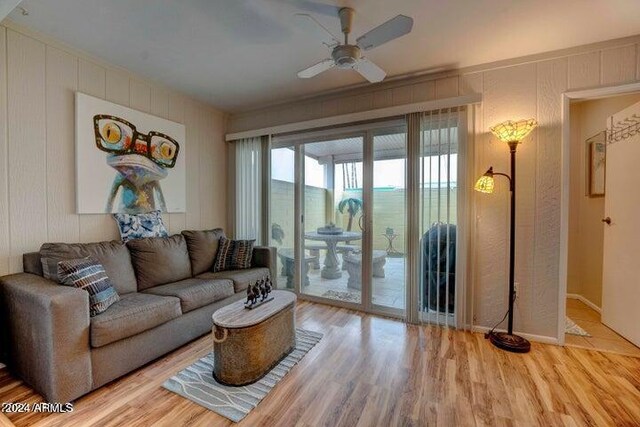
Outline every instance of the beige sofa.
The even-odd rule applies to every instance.
[[[117,241],[82,244],[51,243],[42,245],[40,252],[24,254],[24,273],[0,277],[0,311],[3,316],[3,357],[12,371],[51,402],[69,402],[209,332],[212,326],[211,315],[218,308],[245,297],[247,285],[268,275],[276,281],[276,248],[254,247],[251,269],[211,273],[222,229],[202,231],[184,231],[180,234],[164,238],[139,239],[125,244]],[[101,262],[120,296],[120,300],[96,317],[89,317],[88,293],[81,289],[60,285],[42,277],[41,257],[64,259],[91,256]]]

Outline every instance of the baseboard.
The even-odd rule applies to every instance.
[[[580,301],[591,308],[599,313],[601,313],[601,308],[580,294],[568,293],[567,296],[568,299],[575,299]]]
[[[514,331],[514,333],[530,341],[546,344],[559,345],[558,339],[554,337],[531,334]],[[472,326],[472,332],[476,332],[483,333],[489,332],[492,328],[481,326]],[[497,328],[494,330],[497,332],[506,332],[506,330]]]

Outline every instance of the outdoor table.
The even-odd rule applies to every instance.
[[[338,243],[356,240],[360,240],[362,237],[362,233],[360,232],[345,231],[339,234],[322,234],[315,231],[305,232],[305,239],[320,241],[324,241],[327,246],[327,254],[325,258],[323,267],[321,271],[321,277],[328,279],[337,279],[342,277],[342,272],[339,266],[337,247]]]

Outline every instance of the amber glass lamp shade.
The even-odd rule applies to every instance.
[[[514,142],[521,142],[538,124],[535,119],[521,119],[523,120],[513,121],[509,120],[498,124],[490,128],[491,132],[500,140],[507,143]]]
[[[474,189],[479,192],[491,194],[494,190],[495,182],[494,177],[493,168],[491,167],[479,178],[475,184]]]

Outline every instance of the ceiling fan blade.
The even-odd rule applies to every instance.
[[[315,18],[309,14],[303,13],[295,13],[294,17],[299,24],[304,25],[304,31],[313,30],[317,35],[327,47],[332,48],[340,44],[339,38],[335,35]]]
[[[386,72],[372,62],[365,58],[360,59],[353,68],[370,82],[374,83],[382,81],[386,76]]]
[[[336,17],[338,16],[339,6],[328,4],[319,1],[311,0],[271,0],[283,3],[288,4],[300,10],[305,10],[303,11],[319,14]]]
[[[356,44],[362,49],[366,51],[379,46],[390,41],[407,34],[412,30],[413,22],[413,18],[403,15],[397,15],[397,16],[376,27],[357,39]]]
[[[301,71],[297,74],[299,78],[310,78],[315,76],[335,66],[335,63],[333,59],[326,59]]]

